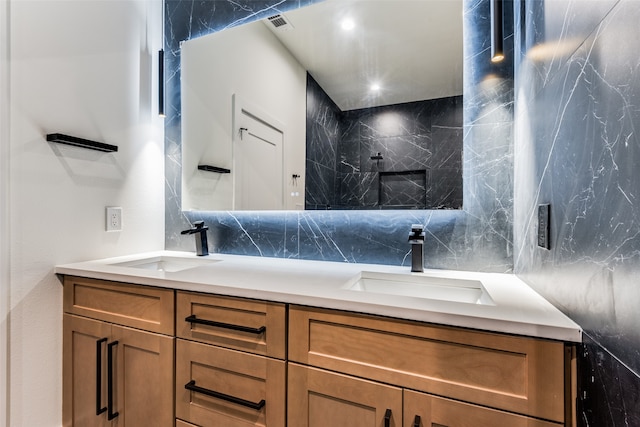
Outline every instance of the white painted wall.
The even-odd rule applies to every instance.
[[[7,0],[0,0],[0,427],[8,427],[8,401],[7,394],[9,369],[8,368],[8,324],[9,302],[9,218],[8,214],[9,206],[9,87],[8,60],[8,39],[9,33],[8,4]]]
[[[182,205],[184,210],[233,210],[232,200],[233,196],[232,181],[233,177],[232,140],[232,113],[232,96],[237,93],[241,98],[258,107],[286,127],[284,149],[285,209],[304,209],[305,146],[306,142],[306,71],[261,21],[226,30],[183,43],[181,48],[182,108]],[[197,171],[199,161],[230,169],[232,174],[223,175]],[[295,188],[291,178],[292,174],[300,175]],[[290,197],[291,191],[298,191],[299,196],[295,198]]]
[[[8,138],[2,131],[2,145],[9,144],[9,197],[10,261],[8,362],[10,373],[8,425],[31,427],[56,426],[61,425],[62,343],[62,286],[52,272],[55,264],[160,249],[164,246],[163,122],[157,115],[157,51],[160,47],[161,2],[154,0],[9,0],[9,36],[10,126]],[[45,142],[44,135],[53,131],[118,145],[118,153],[107,154]],[[125,228],[119,233],[105,233],[105,206],[123,206]]]

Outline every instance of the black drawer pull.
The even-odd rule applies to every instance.
[[[391,409],[386,409],[384,417],[384,426],[386,427],[390,427],[390,425],[392,413]]]
[[[192,315],[185,318],[185,321],[190,323],[201,324],[209,326],[217,327],[240,331],[244,332],[251,333],[258,335],[263,334],[266,330],[266,326],[262,326],[259,328],[254,328],[238,325],[224,323],[201,319],[197,319],[196,315]]]
[[[420,427],[421,425],[421,417],[418,415],[416,415],[414,419],[414,421],[412,427]]]
[[[96,415],[99,415],[107,411],[107,407],[102,407],[102,399],[101,395],[102,385],[102,344],[108,340],[107,338],[103,338],[96,341]]]
[[[266,403],[264,399],[257,403],[251,402],[243,399],[228,395],[204,388],[197,386],[194,379],[185,385],[185,389],[223,400],[233,403],[241,405],[256,410],[260,410],[264,407]]]
[[[118,345],[118,341],[113,341],[107,345],[107,356],[108,360],[107,365],[107,381],[108,379],[107,387],[107,391],[108,395],[107,398],[108,416],[108,420],[112,420],[119,416],[119,412],[113,412],[113,384],[114,380],[113,375],[114,375],[113,368],[113,347]]]

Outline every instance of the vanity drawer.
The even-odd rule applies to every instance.
[[[289,360],[430,393],[564,423],[565,415],[565,347],[563,343],[431,325],[422,323],[328,310],[291,306],[289,313]]]
[[[133,285],[94,279],[65,276],[64,283],[63,307],[65,312],[144,330],[169,335],[174,335],[174,312],[175,302],[173,290],[139,285]]]
[[[285,425],[285,386],[286,378],[284,361],[194,342],[178,339],[176,345],[176,417],[203,427],[214,426],[236,427],[253,425],[281,427]]]
[[[286,308],[285,304],[187,292],[177,292],[176,320],[177,336],[187,339],[281,359],[285,359],[286,351]]]

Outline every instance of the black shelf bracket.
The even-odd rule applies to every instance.
[[[224,174],[231,173],[230,169],[223,168],[215,166],[207,165],[198,165],[198,169],[201,170],[211,172],[220,173]]]
[[[99,151],[104,152],[118,152],[118,146],[98,142],[76,137],[66,135],[58,133],[46,134],[46,140],[49,142],[53,142],[65,144]]]

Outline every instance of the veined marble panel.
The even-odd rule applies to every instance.
[[[640,182],[637,175],[640,162],[640,137],[636,131],[640,120],[640,40],[637,36],[637,24],[640,20],[640,4],[635,0],[603,1],[574,0],[570,1],[527,1],[515,15],[527,24],[515,35],[519,41],[516,85],[515,154],[515,268],[519,276],[578,323],[585,331],[585,346],[581,356],[580,409],[581,426],[639,425],[640,381],[640,285]],[[551,250],[537,247],[537,206],[542,203],[551,204]],[[540,57],[536,49],[549,49],[549,56]]]
[[[635,130],[640,120],[640,61],[636,54],[640,43],[632,34],[640,17],[640,8],[635,1],[621,1],[547,83],[534,98],[518,97],[517,142],[517,219],[516,224],[517,240],[516,267],[544,295],[553,300],[594,337],[633,369],[640,373],[640,334],[637,327],[640,322],[640,291],[636,279],[640,271],[640,184],[637,173],[640,156],[640,138]],[[539,203],[551,203],[551,251],[536,247],[536,210]]]
[[[578,354],[578,362],[580,375],[578,379],[579,388],[578,403],[578,425],[586,427],[603,427],[636,426],[640,425],[640,413],[638,409],[640,401],[640,377],[625,367],[610,353],[587,335],[583,334],[584,343]]]

